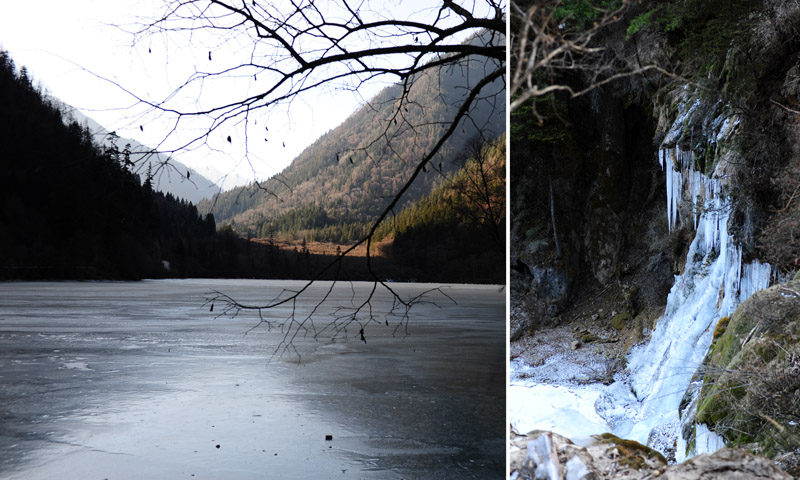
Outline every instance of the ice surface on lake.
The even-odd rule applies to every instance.
[[[219,290],[249,303],[303,287],[305,282],[280,280],[179,279],[132,282],[3,282],[0,294],[0,480],[95,479],[140,479],[211,478],[221,480],[260,480],[266,478],[396,479],[401,478],[499,478],[505,470],[505,374],[505,292],[492,285],[438,285],[453,301],[417,305],[409,318],[409,335],[394,332],[394,326],[366,324],[367,346],[351,332],[348,338],[297,340],[297,358],[270,358],[283,335],[280,329],[253,328],[260,318],[252,312],[222,319],[202,305],[205,292]],[[298,302],[298,315],[306,315],[325,294],[334,304],[320,311],[320,322],[339,305],[347,305],[374,292],[370,282],[317,283],[308,287],[306,300]],[[372,313],[380,319],[395,303],[388,292],[378,289],[372,298]],[[404,298],[412,298],[435,285],[394,283],[392,289]]]

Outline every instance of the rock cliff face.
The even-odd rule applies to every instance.
[[[684,0],[640,3],[604,39],[620,65],[655,63],[676,75],[669,78],[652,74],[620,80],[579,99],[554,98],[546,125],[537,129],[518,114],[512,128],[512,357],[528,358],[538,328],[572,323],[581,340],[605,330],[618,331],[606,354],[620,359],[617,373],[630,374],[638,400],[651,394],[637,390],[637,378],[662,374],[668,383],[682,366],[662,362],[652,367],[640,363],[675,356],[678,346],[663,349],[633,346],[655,338],[661,328],[666,339],[675,337],[663,323],[678,316],[687,319],[675,332],[698,328],[691,336],[702,354],[717,328],[710,356],[691,382],[671,384],[669,390],[687,390],[680,405],[683,438],[667,441],[675,459],[703,450],[709,427],[730,443],[779,459],[784,470],[798,469],[798,419],[787,413],[800,411],[799,388],[794,380],[798,338],[793,311],[800,298],[789,293],[800,289],[794,282],[759,293],[736,309],[736,305],[770,282],[778,283],[794,276],[800,255],[800,49],[800,3],[775,0],[737,2]],[[695,300],[697,308],[683,309],[667,296],[697,297],[701,288],[708,293]],[[701,391],[689,388],[706,375]],[[567,77],[559,81],[581,83],[581,78]]]
[[[526,310],[537,313],[538,320],[557,318],[573,304],[577,292],[596,286],[621,290],[638,266],[658,273],[654,282],[644,282],[642,295],[665,299],[671,276],[672,253],[668,244],[648,245],[647,238],[659,236],[652,230],[663,229],[656,214],[663,204],[663,177],[658,170],[653,142],[655,127],[654,119],[642,106],[628,103],[612,91],[598,91],[564,107],[569,127],[547,126],[544,132],[534,132],[527,138],[514,142],[512,148],[512,196],[514,220],[512,224],[512,259],[514,291]],[[646,258],[640,250],[658,250],[664,257],[656,259]],[[543,138],[547,130],[562,129],[555,138]]]

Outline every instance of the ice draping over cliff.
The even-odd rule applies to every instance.
[[[511,421],[525,430],[535,428],[549,429],[580,438],[596,432],[600,427],[596,421],[583,421],[585,428],[568,418],[561,422],[551,419],[544,423],[522,422],[525,406],[513,404],[518,401],[535,410],[546,403],[552,412],[578,411],[585,412],[588,405],[605,421],[608,429],[617,435],[647,444],[680,461],[686,457],[687,441],[683,437],[683,429],[694,431],[695,447],[688,455],[713,451],[722,446],[722,440],[703,425],[686,424],[693,403],[690,398],[682,420],[680,409],[693,377],[708,351],[717,322],[734,311],[737,305],[757,291],[769,286],[772,270],[770,265],[755,261],[743,264],[742,246],[727,230],[732,210],[726,173],[735,154],[729,147],[740,122],[735,116],[725,114],[720,105],[710,106],[684,88],[678,107],[678,115],[667,132],[658,153],[658,160],[666,175],[667,221],[670,233],[677,228],[690,227],[696,232],[686,256],[685,267],[680,275],[676,275],[663,316],[657,322],[648,342],[632,349],[627,359],[627,369],[610,384],[572,385],[565,389],[539,388],[543,379],[511,382]],[[699,171],[698,163],[706,167],[706,162],[715,167],[712,172]],[[565,385],[564,379],[552,378],[548,383]],[[703,162],[697,162],[695,151],[704,152]],[[512,370],[522,368],[512,362]],[[582,419],[594,416],[583,414]]]
[[[667,175],[667,213],[670,230],[678,226],[679,204],[683,201],[690,203],[692,225],[696,232],[687,254],[685,271],[678,275],[668,297],[665,311],[647,343],[632,350],[628,358],[631,385],[641,406],[631,425],[618,433],[663,450],[680,443],[682,426],[678,416],[681,401],[711,343],[714,328],[721,317],[730,316],[737,305],[755,292],[769,286],[771,266],[757,262],[742,265],[742,246],[729,234],[728,225],[731,212],[731,203],[719,176],[709,176],[695,170],[695,154],[678,146],[666,147],[659,150],[659,161]],[[676,454],[679,461],[682,457],[682,449],[677,447]]]

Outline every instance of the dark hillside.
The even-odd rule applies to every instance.
[[[387,237],[392,239],[386,252],[394,265],[392,273],[398,279],[414,278],[427,281],[454,281],[470,283],[492,283],[501,284],[505,282],[505,165],[505,140],[501,139],[485,145],[466,162],[464,166],[428,195],[404,209],[376,230],[377,240]]]
[[[127,155],[115,148],[101,148],[94,144],[89,130],[75,122],[64,125],[64,112],[35,86],[24,67],[18,71],[6,52],[0,52],[0,144],[4,145],[0,158],[3,174],[0,178],[0,272],[0,278],[112,278],[126,279],[180,275],[225,274],[236,259],[236,239],[216,234],[213,216],[201,217],[194,206],[169,194],[154,192],[148,182],[141,186],[139,176],[128,171]]]

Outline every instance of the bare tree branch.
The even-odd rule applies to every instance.
[[[171,154],[203,147],[211,149],[209,138],[221,128],[240,126],[245,140],[245,157],[249,159],[250,118],[257,112],[269,115],[314,91],[358,91],[367,85],[397,83],[402,88],[399,97],[392,99],[392,114],[384,120],[380,135],[359,149],[369,157],[369,148],[380,143],[395,157],[399,157],[391,143],[401,133],[427,127],[405,114],[413,103],[412,86],[428,72],[444,69],[468,68],[471,61],[484,65],[482,78],[471,80],[452,116],[441,121],[442,132],[431,147],[417,157],[398,159],[415,166],[372,224],[365,236],[348,248],[300,288],[258,305],[244,304],[220,291],[208,295],[208,306],[221,305],[217,313],[234,316],[245,310],[257,312],[260,325],[284,330],[283,340],[274,352],[278,355],[296,351],[292,343],[301,336],[338,338],[358,326],[357,338],[366,341],[364,328],[372,323],[390,325],[389,317],[380,322],[370,305],[378,288],[389,293],[394,301],[390,312],[396,332],[406,329],[410,309],[435,294],[444,295],[438,288],[404,299],[372,270],[373,237],[378,226],[392,213],[414,182],[460,128],[475,121],[470,114],[478,102],[491,100],[490,85],[505,81],[505,4],[503,0],[458,1],[444,0],[420,12],[400,15],[397,8],[375,1],[352,2],[233,0],[165,0],[164,14],[133,32],[136,43],[160,37],[166,42],[182,39],[192,45],[207,45],[209,63],[222,66],[212,71],[197,70],[163,98],[154,100],[128,92],[150,112],[170,121],[171,126],[157,150]],[[342,258],[365,244],[367,253],[365,260],[373,278],[373,287],[364,298],[353,295],[350,307],[337,306],[325,325],[316,325],[314,319],[322,315],[322,307],[329,301],[334,282],[307,314],[299,314],[297,303],[321,277],[335,271],[335,278],[343,280]],[[206,89],[219,84],[232,87],[217,98],[206,98]],[[283,306],[291,308],[286,318],[274,318],[265,313]],[[331,153],[352,159],[356,151]],[[200,133],[188,136],[182,131],[190,126]]]
[[[631,68],[615,66],[613,58],[606,55],[607,47],[596,40],[601,33],[620,20],[631,5],[630,0],[621,0],[615,8],[594,7],[594,18],[575,18],[565,0],[537,0],[533,2],[522,0],[512,0],[511,5],[511,39],[510,108],[512,112],[531,100],[559,92],[567,93],[570,98],[578,97],[604,85],[623,78],[654,71],[670,76],[675,76],[657,65],[647,65]],[[562,81],[566,73],[581,73],[586,77],[583,88],[577,89]],[[544,120],[533,101],[532,113],[540,123]],[[584,3],[593,5],[601,3],[588,0]]]

